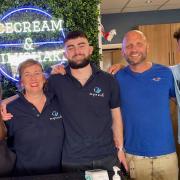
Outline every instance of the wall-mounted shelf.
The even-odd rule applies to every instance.
[[[106,44],[102,45],[102,50],[106,50],[115,49],[121,49],[122,45],[121,43],[117,44]]]

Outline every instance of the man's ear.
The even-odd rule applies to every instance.
[[[149,51],[150,45],[151,44],[147,43],[147,54]]]
[[[93,46],[89,46],[90,54],[92,54],[94,49],[94,47]]]
[[[63,52],[64,57],[67,59],[67,55],[66,52]]]
[[[124,57],[124,51],[122,47],[121,52],[122,57]]]

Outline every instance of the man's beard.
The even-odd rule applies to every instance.
[[[134,60],[128,57],[125,57],[125,58],[129,65],[134,66],[136,66],[140,64],[146,60],[147,55],[145,54],[141,54],[141,59],[140,57],[138,61],[134,61]]]
[[[79,62],[79,64],[70,60],[69,61],[69,66],[73,69],[78,69],[86,67],[88,64],[89,66],[90,61],[90,57],[86,57],[88,58],[84,58],[80,64]]]

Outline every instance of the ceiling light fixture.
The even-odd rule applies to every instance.
[[[152,0],[146,0],[147,5],[148,4],[151,4],[152,2]]]

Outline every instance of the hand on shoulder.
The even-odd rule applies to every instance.
[[[60,64],[57,64],[52,66],[51,65],[52,69],[51,74],[58,74],[65,75],[66,73],[64,65]]]
[[[116,74],[119,70],[124,68],[125,66],[124,65],[119,63],[120,64],[115,64],[108,68],[108,73],[112,74]]]

